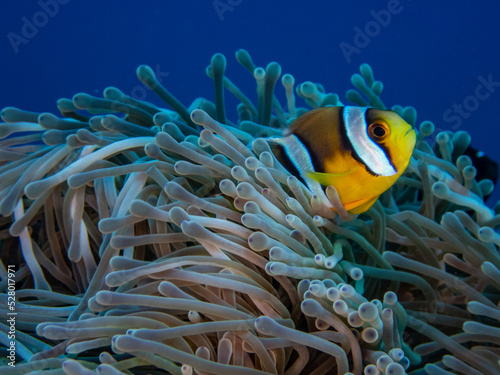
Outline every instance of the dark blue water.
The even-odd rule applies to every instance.
[[[224,0],[218,1],[112,1],[43,0],[38,2],[3,1],[0,16],[1,53],[0,64],[0,106],[15,106],[36,111],[57,112],[55,101],[61,97],[71,97],[76,91],[99,95],[109,85],[120,87],[126,94],[145,95],[144,99],[160,104],[154,94],[144,91],[135,76],[135,68],[141,64],[151,65],[163,79],[163,84],[185,104],[200,96],[212,98],[212,83],[204,73],[213,53],[222,52],[228,59],[227,75],[252,96],[256,89],[252,77],[234,59],[234,52],[240,48],[248,49],[258,67],[277,60],[285,73],[292,73],[298,82],[308,80],[322,83],[328,91],[344,94],[350,87],[350,77],[364,61],[372,65],[376,77],[386,85],[382,98],[387,105],[399,104],[416,106],[420,120],[432,120],[439,129],[465,130],[472,135],[474,146],[496,160],[500,160],[498,108],[500,104],[500,33],[498,29],[500,1],[367,1],[334,1],[329,2]],[[278,90],[278,96],[284,104],[284,95]],[[237,105],[227,94],[230,106]],[[497,190],[493,199],[498,200],[500,195]]]

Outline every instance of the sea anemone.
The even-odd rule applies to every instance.
[[[215,103],[199,97],[186,109],[155,77],[149,66],[138,67],[137,77],[173,110],[129,97],[116,88],[106,88],[102,99],[81,93],[57,102],[62,118],[49,113],[34,113],[10,107],[1,111],[0,142],[1,285],[4,317],[15,317],[15,323],[1,322],[1,374],[145,374],[395,374],[498,374],[500,370],[499,311],[500,281],[499,233],[500,216],[483,202],[493,189],[492,180],[476,181],[476,169],[465,152],[471,140],[465,131],[434,133],[434,125],[427,120],[418,125],[414,107],[391,106],[409,123],[419,129],[417,144],[408,170],[366,213],[356,216],[343,211],[334,187],[327,187],[324,198],[314,194],[277,161],[265,137],[276,136],[298,116],[311,108],[342,104],[337,94],[327,93],[321,84],[305,82],[295,87],[294,76],[285,73],[281,80],[286,96],[286,110],[274,93],[282,68],[274,61],[265,68],[256,67],[246,50],[238,50],[235,59],[257,79],[257,106],[225,75],[226,58],[215,54],[206,73],[214,81]],[[356,105],[387,109],[380,97],[384,87],[367,64],[363,64],[345,98]],[[224,95],[225,88],[239,100],[237,121],[231,122],[225,112]],[[296,92],[310,108],[296,107]]]

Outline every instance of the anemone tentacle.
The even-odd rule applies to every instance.
[[[339,374],[472,373],[495,374],[500,372],[500,302],[499,208],[489,209],[484,201],[494,188],[490,180],[477,181],[475,167],[464,153],[471,140],[465,132],[441,132],[432,147],[428,141],[436,128],[430,120],[417,123],[417,111],[413,107],[391,106],[403,119],[419,130],[416,149],[406,173],[365,214],[336,216],[330,207],[342,207],[336,188],[328,187],[323,198],[317,196],[278,161],[264,137],[277,137],[294,119],[312,108],[342,104],[337,93],[327,93],[319,83],[307,82],[296,85],[292,74],[281,75],[281,66],[273,61],[265,69],[257,67],[246,50],[237,51],[236,58],[256,79],[257,105],[225,75],[226,57],[216,53],[206,73],[214,82],[214,102],[199,97],[187,108],[157,80],[149,67],[139,66],[136,76],[173,109],[167,109],[128,97],[116,88],[106,88],[102,99],[81,93],[57,103],[62,117],[8,107],[1,110],[0,137],[0,249],[1,311],[8,313],[9,288],[14,269],[17,289],[15,367],[9,366],[9,357],[0,358],[1,374],[90,374],[194,373],[247,374]],[[388,109],[381,97],[384,87],[367,64],[363,64],[345,98],[356,105]],[[239,100],[237,119],[231,119],[225,104],[225,88]],[[9,326],[1,323],[0,342],[9,354]]]

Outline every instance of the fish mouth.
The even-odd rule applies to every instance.
[[[415,132],[415,129],[412,128],[408,130],[405,134],[406,137],[409,133],[414,132]]]

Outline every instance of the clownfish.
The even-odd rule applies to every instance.
[[[392,186],[408,166],[416,141],[416,131],[395,112],[391,110],[380,110],[366,107],[347,106],[343,107],[325,107],[312,110],[295,119],[284,137],[270,139],[273,151],[280,162],[290,171],[305,182],[311,190],[317,185],[332,186],[337,190],[342,205],[350,214],[357,214],[367,211],[376,201],[381,194]]]

